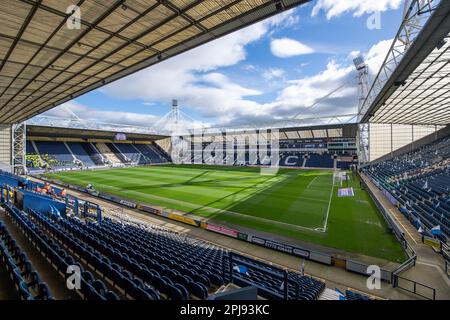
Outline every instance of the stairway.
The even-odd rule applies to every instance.
[[[120,151],[114,143],[106,143],[105,145],[109,148],[112,153],[121,161],[119,162],[126,163],[130,163],[131,161],[131,160],[126,158],[124,154]]]
[[[141,152],[142,151],[138,149],[135,144],[131,144],[131,145],[136,151],[139,155],[139,159],[137,163],[140,164],[151,164],[152,162],[150,158],[149,158]]]
[[[116,155],[113,151],[111,151],[109,147],[104,143],[96,143],[96,146],[99,152],[113,165],[118,164],[122,164],[122,162]]]
[[[159,156],[162,161],[163,162],[167,162],[165,161],[171,162],[171,160],[170,156],[167,151],[162,148],[158,143],[154,142],[152,142],[150,146],[149,144],[148,147],[153,146],[154,150]]]
[[[95,165],[104,165],[103,160],[100,154],[99,155],[97,151],[95,148],[92,144],[88,142],[89,143],[80,143],[80,144],[85,151],[89,156]]]
[[[78,160],[67,143],[68,142],[63,142],[65,146],[70,153],[73,158],[73,160]]]

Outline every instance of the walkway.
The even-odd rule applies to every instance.
[[[400,276],[425,284],[436,289],[437,299],[450,299],[450,280],[445,273],[445,262],[442,256],[434,251],[431,247],[422,243],[421,236],[416,229],[410,222],[381,192],[371,181],[365,174],[360,175],[370,189],[385,208],[387,208],[390,214],[401,228],[407,240],[415,251],[417,255],[416,265],[403,273]]]

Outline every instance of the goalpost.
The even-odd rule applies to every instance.
[[[341,187],[343,187],[345,181],[346,188],[347,186],[348,188],[350,178],[347,173],[348,172],[342,171],[335,171],[333,175],[333,185],[337,185]]]

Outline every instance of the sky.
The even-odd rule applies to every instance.
[[[70,117],[69,109],[83,119],[148,127],[152,127],[159,119],[170,111],[172,99],[177,99],[182,111],[190,117],[192,126],[228,126],[258,123],[290,118],[296,115],[301,118],[350,114],[357,113],[357,74],[351,60],[360,53],[369,67],[369,79],[374,78],[390,47],[401,22],[403,0],[314,0],[309,3],[265,20],[208,43],[97,89],[46,112],[47,115],[66,118]],[[344,86],[326,99],[319,100],[342,85]]]

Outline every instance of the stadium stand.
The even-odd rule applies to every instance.
[[[370,300],[374,300],[373,299],[366,295],[362,294],[361,293],[350,290],[346,290],[345,293],[346,300],[353,300],[351,301],[360,300],[366,301]]]
[[[436,235],[446,243],[450,234],[450,135],[427,145],[385,161],[363,168],[363,172],[369,176],[380,186],[385,189],[397,200],[401,212],[418,228],[425,227],[424,232],[429,234],[431,229],[435,228],[441,229]]]
[[[291,151],[287,152],[281,152],[280,155],[280,166],[305,167],[304,166],[306,153],[300,152],[294,152]]]
[[[297,138],[279,139],[277,151],[279,156],[279,160],[278,164],[283,167],[317,168],[326,169],[341,169],[345,170],[349,169],[351,165],[356,163],[357,157],[356,142],[352,128],[346,127],[346,135],[341,137],[315,138]],[[195,163],[224,164],[237,166],[256,165],[267,165],[270,158],[272,145],[270,141],[264,147],[264,152],[260,153],[262,145],[256,146],[256,141],[242,138],[241,139],[232,141],[234,150],[234,154],[225,150],[225,153],[223,162],[208,154],[201,152],[208,147],[209,142],[202,142],[202,150],[194,150],[187,159],[187,163]],[[187,137],[182,140],[188,142],[191,137]],[[219,141],[224,137],[219,136]],[[299,130],[298,132],[308,132]],[[241,134],[245,137],[245,133]]]
[[[27,158],[28,166],[31,170],[40,169],[44,166],[53,169],[66,168],[64,167],[74,168],[82,166],[91,168],[108,164],[118,165],[123,164],[142,165],[156,163],[166,163],[171,160],[162,150],[155,145],[151,144],[111,143],[74,142],[70,141],[65,142],[59,141],[27,141]]]
[[[115,165],[123,163],[119,157],[114,153],[114,151],[109,148],[107,144],[103,143],[95,143],[95,146],[99,152],[103,155],[110,164]]]
[[[334,161],[331,154],[327,153],[322,154],[310,153],[307,158],[305,167],[331,168],[333,168],[334,164]]]
[[[44,154],[48,155],[51,159],[55,160],[55,165],[59,167],[70,166],[74,166],[74,158],[70,152],[63,143],[59,142],[47,141],[35,141],[35,145],[39,154]]]
[[[2,262],[0,268],[6,268],[7,272],[8,272],[20,299],[25,300],[52,300],[53,298],[46,283],[42,282],[39,275],[33,267],[27,256],[16,243],[16,242],[11,236],[5,225],[0,221],[0,258]]]
[[[107,145],[112,147],[109,149],[114,150],[114,149],[124,157],[124,163],[139,164],[146,164],[150,162],[146,159],[144,159],[144,157],[139,151],[134,148],[132,144],[121,143],[117,143],[115,144],[112,143]]]
[[[56,269],[55,276],[63,275],[60,280],[65,282],[65,275],[69,266],[75,266],[79,267],[82,275],[80,288],[76,289],[83,298],[87,300],[105,300],[109,299],[114,300],[118,299],[117,295],[106,289],[105,285],[102,281],[97,279],[89,272],[85,271],[80,262],[76,260],[69,254],[65,245],[64,241],[71,241],[68,237],[63,235],[59,230],[52,225],[47,225],[49,229],[44,229],[45,223],[36,219],[37,223],[33,222],[30,218],[31,215],[27,215],[22,211],[10,205],[5,205],[6,212],[16,223],[22,231],[47,260],[50,266]]]
[[[27,141],[26,144],[26,150],[27,154],[32,154],[30,155],[36,154],[36,151],[31,141]]]
[[[15,222],[30,241],[58,272],[65,273],[68,266],[76,266],[80,268],[83,282],[79,293],[85,299],[113,300],[120,299],[206,299],[223,285],[231,282],[242,287],[252,285],[257,287],[259,296],[268,299],[295,299],[310,300],[317,299],[325,288],[325,283],[294,272],[286,272],[281,269],[204,242],[155,225],[118,218],[113,216],[105,217],[99,222],[70,215],[56,214],[52,211],[41,207],[34,209],[28,206],[26,211],[20,210],[10,203],[5,203],[6,212]],[[13,180],[15,175],[7,175]]]
[[[95,166],[96,164],[90,155],[87,153],[85,148],[83,148],[82,143],[74,142],[67,142],[67,144],[73,153],[76,158],[82,162],[85,166],[90,167]]]
[[[95,146],[91,143],[80,143],[81,145],[89,156],[90,156],[93,162],[97,165],[103,165],[105,164],[105,160],[104,158]]]
[[[139,151],[153,163],[165,163],[169,161],[168,157],[158,148],[157,148],[152,144],[135,144],[136,149]]]
[[[105,143],[105,144],[108,148],[115,156],[117,158],[123,163],[131,163],[131,159],[127,158],[121,151],[114,143]]]

